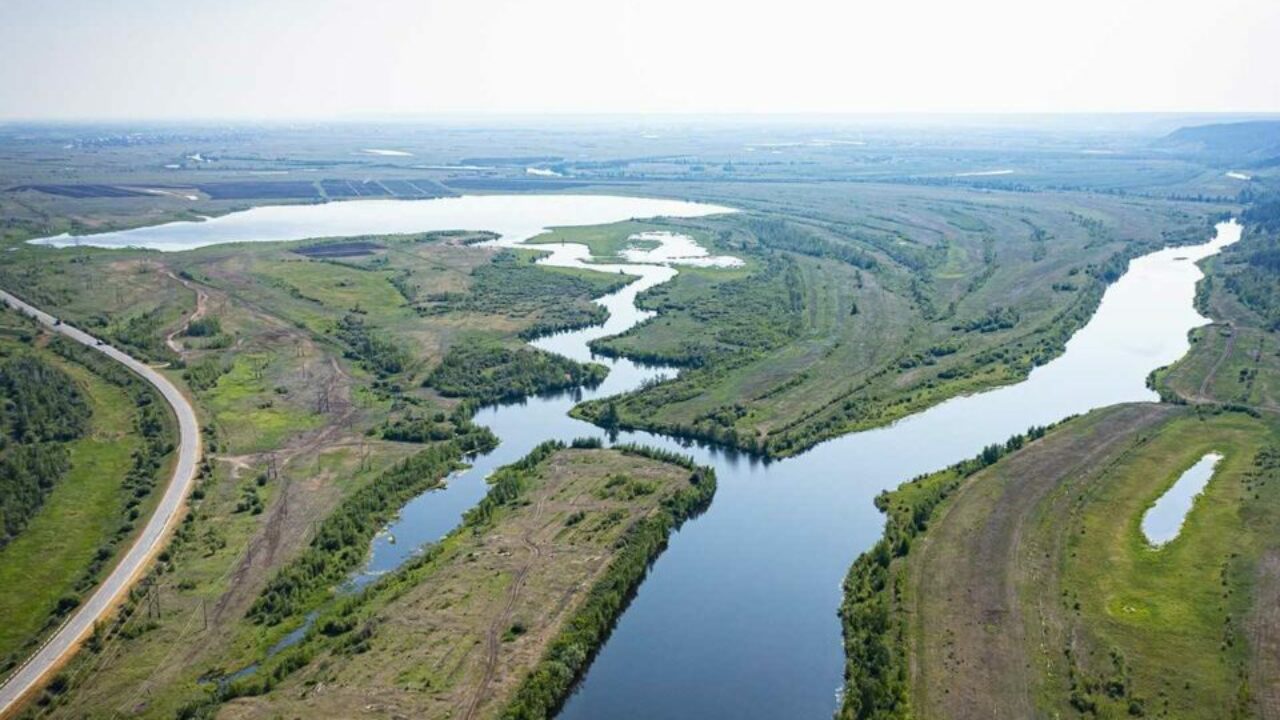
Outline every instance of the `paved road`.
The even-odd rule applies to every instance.
[[[182,392],[158,371],[84,332],[64,324],[57,324],[53,317],[0,289],[0,299],[68,338],[101,352],[126,366],[153,385],[172,408],[178,420],[179,437],[178,458],[172,477],[154,513],[133,545],[118,564],[96,590],[38,651],[0,687],[0,717],[9,715],[29,692],[38,688],[51,673],[70,657],[92,630],[95,623],[107,615],[144,571],[173,527],[178,523],[188,495],[192,488],[201,452],[199,427],[194,409]]]

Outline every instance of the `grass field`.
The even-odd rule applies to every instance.
[[[163,341],[163,329],[177,324],[185,314],[193,310],[192,296],[165,266],[140,253],[67,250],[55,253],[31,247],[19,247],[0,260],[0,286],[42,308],[50,308],[90,332],[124,348],[136,356],[155,362],[171,362],[176,358]]]
[[[1195,410],[1168,405],[1124,405],[1097,411],[1065,423],[1044,437],[967,478],[941,472],[888,494],[885,509],[921,529],[891,563],[884,587],[861,607],[885,607],[887,621],[881,631],[864,630],[888,652],[879,668],[860,661],[857,673],[864,689],[876,686],[871,677],[900,678],[887,695],[848,693],[847,717],[870,717],[875,697],[894,698],[881,704],[885,717],[976,718],[999,717],[1269,717],[1280,708],[1274,649],[1280,640],[1280,619],[1275,617],[1280,590],[1280,488],[1280,427],[1244,413]],[[1152,548],[1139,527],[1144,513],[1187,469],[1210,451],[1225,456],[1174,541]],[[949,488],[938,506],[922,502],[937,496],[935,488]]]
[[[120,524],[123,501],[121,484],[131,464],[130,455],[139,443],[133,433],[133,402],[121,388],[104,381],[76,364],[55,359],[56,365],[74,377],[92,403],[91,426],[85,436],[70,443],[71,468],[55,485],[43,506],[20,536],[0,550],[0,587],[7,588],[0,596],[0,616],[6,619],[0,626],[0,658],[8,658],[41,638],[61,597],[69,595],[100,547],[104,547]],[[149,513],[150,503],[139,508]]]
[[[1250,233],[1238,245],[1227,249],[1222,257],[1213,258],[1203,263],[1208,278],[1201,283],[1199,290],[1201,312],[1213,319],[1213,324],[1193,331],[1191,351],[1176,363],[1157,372],[1154,378],[1157,389],[1169,397],[1192,403],[1219,403],[1249,407],[1269,414],[1280,413],[1280,337],[1266,326],[1266,320],[1250,309],[1229,289],[1226,280],[1237,267],[1232,261],[1234,256],[1248,250],[1254,236]]]
[[[343,635],[319,648],[309,665],[264,696],[233,701],[221,714],[230,717],[272,717],[297,713],[347,717],[374,706],[379,714],[430,718],[496,717],[581,603],[592,584],[604,575],[622,546],[618,539],[688,485],[690,469],[614,451],[569,449],[559,451],[537,464],[517,497],[500,506],[488,522],[453,533],[417,567],[366,596],[352,620],[361,628],[358,664],[344,661],[352,651],[343,649]],[[320,683],[328,690],[322,693],[299,693]]]
[[[1173,242],[1201,242],[1211,235],[1204,208],[1117,200],[1081,194],[1017,196],[950,190],[871,186],[836,188],[811,185],[766,193],[746,187],[734,203],[748,213],[707,221],[719,246],[751,262],[736,273],[686,272],[641,296],[639,303],[659,316],[622,335],[595,343],[600,351],[690,366],[680,378],[624,397],[613,404],[620,424],[711,440],[771,455],[789,455],[841,433],[882,425],[956,395],[1016,381],[1060,352],[1072,332],[1088,320],[1106,285],[1124,269],[1127,258]],[[600,403],[579,408],[581,416],[600,419],[607,406]]]
[[[590,249],[592,258],[598,261],[619,261],[621,251],[633,247],[641,249],[651,249],[657,246],[655,241],[633,240],[632,237],[643,232],[670,229],[664,225],[652,222],[628,221],[606,225],[579,227],[559,227],[530,239],[526,243],[535,245],[540,244],[575,243],[587,245]]]
[[[323,421],[319,414],[297,407],[295,403],[286,404],[279,396],[288,394],[288,389],[283,386],[272,386],[267,383],[265,373],[274,358],[268,353],[245,354],[237,355],[231,362],[230,368],[204,396],[206,406],[216,418],[221,434],[229,449],[247,453],[260,452],[280,447],[286,439],[319,426]],[[273,387],[280,387],[287,392],[277,393]]]
[[[151,717],[172,717],[198,687],[197,678],[205,673],[245,666],[281,638],[287,629],[258,627],[243,621],[246,610],[275,567],[287,561],[304,546],[312,527],[324,519],[341,498],[368,484],[384,466],[411,450],[401,445],[369,442],[368,458],[356,447],[324,449],[306,457],[305,468],[295,462],[282,465],[279,476],[259,486],[256,478],[269,470],[263,460],[246,467],[221,462],[202,475],[192,521],[184,525],[179,542],[161,565],[164,572],[143,582],[144,589],[89,652],[81,653],[65,672],[73,692],[63,696],[43,714],[55,717],[108,717],[118,712]],[[264,510],[257,512],[239,509],[249,487],[260,498]]]
[[[156,393],[147,384],[112,361],[38,328],[32,321],[7,310],[0,313],[0,355],[28,355],[63,374],[85,400],[88,409],[86,426],[64,442],[69,461],[66,471],[54,478],[47,495],[22,530],[0,550],[0,615],[6,619],[0,630],[0,660],[5,674],[47,636],[73,608],[84,600],[133,540],[160,497],[155,487],[168,480],[175,423]]]
[[[1171,423],[1143,445],[1124,455],[1084,500],[1070,540],[1060,585],[1079,606],[1077,624],[1089,639],[1088,653],[1078,649],[1060,671],[1078,673],[1081,698],[1117,713],[1133,704],[1173,717],[1245,717],[1257,712],[1256,702],[1274,703],[1280,692],[1271,675],[1258,677],[1253,660],[1274,666],[1274,658],[1262,657],[1276,638],[1260,632],[1277,611],[1274,580],[1268,581],[1280,556],[1280,469],[1276,429],[1237,413],[1209,418],[1187,417]],[[1210,451],[1224,456],[1202,497],[1197,500],[1177,538],[1154,551],[1138,527],[1142,512],[1187,469]],[[1061,706],[1060,688],[1046,687],[1044,707]],[[1119,675],[1124,690],[1105,686]],[[1097,689],[1088,693],[1091,679]]]

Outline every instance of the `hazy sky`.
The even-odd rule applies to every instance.
[[[1280,101],[1280,0],[489,0],[0,0],[0,118],[262,118],[493,112],[697,112],[829,112],[1278,111]]]

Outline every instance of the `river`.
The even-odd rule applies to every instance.
[[[872,502],[880,491],[976,454],[983,446],[1038,425],[1114,403],[1157,399],[1144,383],[1149,371],[1180,358],[1189,348],[1187,332],[1207,321],[1193,309],[1194,285],[1202,275],[1194,263],[1240,238],[1239,225],[1223,222],[1212,239],[1201,245],[1161,250],[1133,260],[1126,274],[1107,290],[1094,317],[1071,338],[1064,353],[1016,385],[954,399],[886,427],[836,438],[793,458],[766,463],[731,452],[646,433],[622,433],[617,440],[680,450],[717,469],[719,491],[709,511],[677,532],[561,714],[561,718],[829,718],[836,705],[844,665],[837,611],[844,574],[855,557],[878,540],[884,521]],[[112,234],[105,245],[180,249],[233,240],[283,239],[460,228],[494,230],[504,235],[498,244],[514,246],[548,225],[588,224],[661,214],[690,217],[727,209],[669,201],[611,198],[575,215],[569,196],[516,196],[517,201],[487,200],[494,217],[413,209],[412,218],[361,225],[355,215],[376,215],[348,205],[425,205],[455,201],[369,201],[293,207],[282,222],[282,208],[260,208],[202,223],[183,223]],[[352,580],[360,585],[395,567],[422,547],[446,534],[487,489],[484,478],[495,468],[518,459],[543,440],[603,435],[601,429],[566,416],[579,400],[616,394],[675,371],[600,358],[612,370],[602,386],[481,409],[475,420],[495,431],[502,443],[440,489],[415,498],[375,541],[368,567]],[[677,270],[659,265],[609,265],[602,270],[640,275],[638,282],[600,300],[612,313],[605,325],[541,339],[533,344],[580,360],[591,359],[588,340],[621,331],[648,316],[633,305],[636,292],[672,278]],[[586,253],[582,246],[538,246],[553,253],[542,262],[580,266]],[[191,229],[258,212],[267,224],[257,228],[240,218],[204,236]],[[63,237],[47,241],[64,246],[76,241]],[[77,239],[95,245],[100,235]],[[161,228],[180,229],[176,239]]]

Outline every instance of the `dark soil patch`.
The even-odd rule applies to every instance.
[[[293,252],[310,258],[336,258],[366,256],[384,248],[376,243],[363,241],[344,242],[312,245],[296,248]]]
[[[307,181],[230,181],[226,182],[200,184],[197,188],[215,200],[278,198],[319,198],[319,193],[314,183]]]

